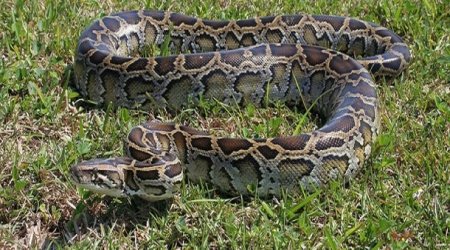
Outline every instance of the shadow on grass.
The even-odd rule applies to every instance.
[[[89,199],[79,202],[72,214],[72,218],[63,225],[63,233],[56,241],[62,244],[70,244],[84,238],[84,235],[93,232],[104,234],[104,229],[112,229],[118,226],[127,236],[138,226],[148,226],[152,220],[167,216],[169,210],[174,200],[170,200],[155,202],[149,202],[139,198],[125,199],[116,199],[109,197],[100,198]]]

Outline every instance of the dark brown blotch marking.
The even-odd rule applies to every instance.
[[[242,55],[244,49],[240,49],[238,50],[226,51],[222,51],[221,54],[221,61],[224,63],[234,65],[232,66],[240,65],[243,60],[245,60]]]
[[[187,55],[185,57],[185,63],[182,65],[188,70],[201,68],[201,67],[206,65],[207,63],[213,59],[214,55],[214,53],[203,53],[199,54],[195,54]]]
[[[203,150],[207,151],[212,150],[212,145],[211,138],[209,137],[201,137],[199,138],[192,138],[191,141],[192,146],[201,150]]]
[[[142,170],[136,169],[136,174],[137,178],[141,179],[142,180],[158,180],[159,178],[159,174],[158,170]]]
[[[167,57],[156,57],[155,60],[157,64],[155,65],[154,69],[156,73],[160,75],[164,75],[168,73],[173,71],[175,66],[174,65],[176,58],[176,56],[169,56]]]
[[[148,59],[144,58],[138,58],[138,59],[129,65],[128,64],[127,70],[130,71],[139,71],[146,70],[146,67],[148,63]]]
[[[132,147],[128,147],[128,152],[129,156],[139,161],[143,161],[148,159],[152,157],[152,155],[147,153],[140,150],[138,150]]]
[[[243,27],[255,27],[257,24],[255,19],[248,19],[244,20],[237,20],[236,23],[238,26]]]
[[[261,17],[260,20],[263,25],[265,25],[269,23],[272,23],[274,21],[275,17],[276,16],[264,16],[266,17]]]
[[[310,139],[310,135],[304,134],[300,134],[302,135],[287,137],[281,137],[273,138],[271,142],[278,145],[287,150],[301,150],[305,148],[307,143]]]
[[[180,163],[176,163],[178,164],[173,164],[167,167],[164,173],[167,176],[171,178],[176,176],[182,173],[182,167]]]
[[[111,58],[111,62],[112,64],[121,65],[128,62],[132,60],[134,58],[126,57],[118,56],[114,56]]]
[[[306,61],[312,66],[321,64],[325,62],[329,57],[330,56],[329,53],[326,53],[322,51],[322,49],[315,47],[304,46],[304,53],[306,57]]]
[[[339,74],[343,74],[351,72],[353,70],[357,70],[361,68],[362,66],[358,63],[352,59],[348,58],[349,59],[344,59],[342,55],[334,55],[331,60],[330,63],[330,68],[334,71]]]
[[[250,59],[254,59],[256,57],[262,57],[266,55],[266,46],[264,45],[260,45],[262,46],[257,46],[250,49],[251,54],[252,52],[253,57]]]
[[[128,140],[131,142],[136,144],[141,147],[145,147],[146,146],[143,142],[142,140],[144,133],[141,128],[137,127],[133,127],[135,128],[132,128],[128,135]]]
[[[117,32],[120,28],[120,23],[117,19],[110,17],[106,17],[102,19],[102,20],[105,26],[106,27],[113,32]]]
[[[231,138],[221,138],[217,140],[218,145],[224,153],[225,154],[230,154],[235,151],[242,150],[246,150],[250,148],[253,144],[249,142],[249,141],[245,139]]]
[[[259,169],[260,166],[257,160],[255,160],[250,154],[241,159],[235,160],[231,162],[232,165],[237,167],[238,169],[240,165],[249,164],[253,165],[254,167],[254,169]],[[261,173],[260,171],[257,171],[259,176],[258,180],[262,178]]]
[[[354,19],[350,19],[349,24],[349,28],[352,30],[363,30],[367,29],[367,27],[365,23],[361,21]]]
[[[266,145],[262,146],[260,146],[256,149],[268,160],[276,158],[276,156],[280,153],[276,150],[274,150],[269,147]]]
[[[226,27],[229,23],[229,21],[225,21],[211,20],[203,20],[203,23],[207,26],[209,26],[213,28],[214,29],[218,29]]]
[[[326,137],[317,141],[315,147],[318,150],[324,150],[335,147],[340,147],[344,145],[345,141],[344,139],[335,137]]]
[[[194,25],[197,21],[197,19],[193,17],[188,16],[176,13],[171,13],[170,16],[170,20],[174,25],[178,26],[184,23],[185,24],[190,25]]]
[[[98,51],[97,49],[89,58],[90,62],[94,64],[101,64],[108,55],[108,54],[102,51]]]
[[[298,52],[296,46],[292,44],[283,44],[279,45],[271,44],[270,47],[271,51],[273,56],[287,57],[291,57],[295,55]]]

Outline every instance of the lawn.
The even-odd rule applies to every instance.
[[[431,0],[415,1],[368,0],[340,1],[336,0],[300,1],[289,0],[265,1],[222,0],[160,1],[72,1],[2,0],[0,16],[0,248],[51,248],[100,249],[161,248],[232,248],[273,249],[323,248],[448,249],[450,220],[450,178],[450,10],[448,1]],[[218,134],[249,137],[262,137],[293,133],[303,116],[310,120],[300,126],[301,131],[314,129],[314,116],[304,116],[281,105],[261,109],[250,106],[242,109],[206,103],[199,108],[190,108],[173,115],[164,112],[153,114],[123,109],[85,109],[77,106],[77,93],[67,85],[77,41],[81,31],[95,19],[113,12],[131,9],[149,9],[168,10],[209,19],[237,19],[280,14],[307,13],[352,16],[388,27],[404,38],[412,51],[413,59],[408,70],[389,84],[380,80],[378,90],[381,107],[382,133],[374,144],[372,156],[356,179],[346,186],[335,183],[319,192],[288,195],[280,199],[267,200],[221,197],[211,187],[184,182],[181,193],[173,201],[149,204],[139,200],[113,199],[77,189],[69,179],[68,168],[82,159],[122,154],[122,140],[130,128],[152,117],[167,121],[171,120],[201,129],[213,128]]]

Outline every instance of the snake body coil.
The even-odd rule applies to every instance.
[[[395,77],[405,68],[410,60],[410,52],[399,36],[384,27],[347,17],[300,15],[266,17],[234,21],[209,21],[168,12],[144,11],[129,11],[107,16],[95,22],[82,33],[78,46],[74,66],[76,87],[84,97],[100,105],[111,103],[117,106],[150,110],[163,108],[174,111],[180,110],[189,101],[198,102],[200,98],[215,99],[223,103],[244,105],[252,103],[259,107],[267,96],[271,100],[285,102],[288,106],[305,105],[327,119],[324,126],[312,132],[299,135],[264,139],[248,139],[216,137],[188,127],[168,123],[150,122],[133,128],[126,140],[127,157],[88,160],[73,166],[71,170],[75,183],[88,189],[115,196],[137,195],[148,200],[168,199],[176,192],[185,173],[191,181],[207,181],[224,193],[248,195],[251,185],[260,197],[278,196],[283,189],[294,190],[299,187],[321,186],[333,179],[349,179],[355,176],[371,152],[371,144],[379,130],[378,100],[372,76]],[[152,47],[167,48],[174,55],[159,57],[140,57],[139,53]]]

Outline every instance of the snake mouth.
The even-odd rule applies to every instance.
[[[117,197],[122,197],[126,196],[124,193],[124,177],[123,170],[121,166],[123,164],[131,164],[133,160],[128,158],[111,158],[107,159],[97,159],[85,161],[79,163],[71,166],[70,171],[71,178],[76,185],[82,188],[99,193],[101,193]]]
[[[92,159],[94,160],[83,161],[77,164],[71,166],[70,171],[72,179],[75,183],[80,184],[87,184],[95,181],[99,174],[106,174],[106,171],[110,171],[117,172],[117,162],[112,159]]]
[[[173,197],[173,193],[177,191],[181,183],[182,173],[182,168],[179,160],[164,156],[163,159],[173,159],[165,168],[161,168],[164,166],[164,162],[160,160],[153,162],[138,162],[132,158],[122,157],[103,159],[95,159],[81,162],[71,166],[70,171],[71,178],[78,187],[102,194],[115,197],[119,197],[138,196],[146,200],[153,201],[164,200]]]

